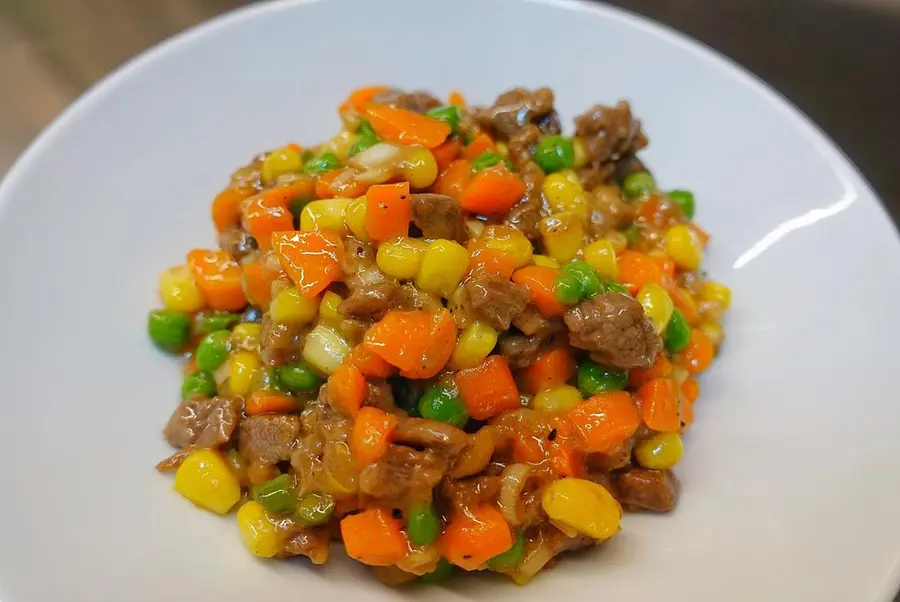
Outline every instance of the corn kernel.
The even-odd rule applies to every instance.
[[[331,374],[341,365],[351,349],[347,340],[331,328],[320,322],[307,336],[302,353],[302,359],[315,369],[324,374]]]
[[[319,314],[323,321],[336,325],[340,323],[344,317],[338,310],[338,308],[343,299],[340,295],[332,291],[327,291],[322,297],[319,307]]]
[[[419,272],[427,245],[419,239],[402,238],[392,242],[386,242],[379,245],[376,256],[376,264],[383,273],[399,280],[413,280]]]
[[[703,257],[703,245],[696,233],[690,228],[684,225],[676,225],[669,229],[664,238],[663,245],[666,252],[675,262],[677,266],[683,269],[693,271],[700,267]]]
[[[666,470],[672,468],[681,460],[683,453],[683,445],[680,436],[673,432],[660,432],[652,435],[640,442],[634,449],[634,456],[638,463],[645,468],[657,470]]]
[[[618,253],[626,249],[628,245],[628,241],[626,235],[622,232],[617,230],[613,230],[607,232],[604,236],[605,240],[609,241],[616,253]]]
[[[619,529],[622,512],[620,505],[604,486],[584,479],[572,478],[563,478],[555,481],[546,488],[542,497],[542,507],[552,522],[566,532],[572,531],[603,541],[615,534]]]
[[[496,152],[501,156],[505,158],[508,157],[509,151],[508,146],[505,142],[499,141],[495,144],[496,148]]]
[[[300,220],[300,229],[304,231],[320,230],[325,229],[340,232],[344,231],[345,213],[350,203],[350,199],[342,198],[334,198],[332,199],[322,199],[308,203],[302,210]]]
[[[616,252],[612,243],[607,240],[598,240],[586,246],[583,251],[584,259],[603,278],[614,281],[618,280],[618,270]]]
[[[257,557],[270,558],[275,556],[279,550],[279,539],[277,527],[269,517],[264,508],[259,502],[252,500],[242,505],[236,516],[243,543],[249,552]]]
[[[273,151],[267,155],[263,161],[261,173],[264,183],[268,185],[274,184],[279,176],[287,173],[298,172],[302,169],[302,162],[300,154],[294,149],[289,147],[285,147]]]
[[[555,214],[541,220],[540,227],[544,246],[551,257],[561,264],[566,263],[575,258],[582,245],[584,236],[584,229],[582,219],[574,213],[565,212]]]
[[[674,310],[674,304],[666,291],[660,285],[653,283],[648,283],[641,288],[636,298],[639,303],[643,306],[645,313],[653,324],[657,332],[661,332],[666,328]]]
[[[575,169],[579,169],[585,166],[589,160],[589,155],[587,146],[584,140],[578,137],[573,138],[574,158],[573,166]]]
[[[544,195],[554,213],[567,211],[576,213],[580,215],[586,215],[584,192],[576,176],[574,182],[565,171],[546,176],[542,187]]]
[[[502,252],[514,261],[516,268],[524,267],[531,262],[533,253],[532,244],[522,232],[510,226],[502,225],[492,225],[484,228],[477,242],[478,247],[493,249]]]
[[[710,339],[714,347],[718,348],[724,340],[724,331],[720,323],[716,322],[717,321],[706,319],[697,328]]]
[[[535,254],[532,259],[534,265],[544,267],[549,267],[557,269],[561,266],[555,259],[545,255]]]
[[[261,331],[261,325],[254,323],[242,323],[235,326],[232,331],[232,341],[236,349],[252,350],[259,350]]]
[[[363,241],[369,241],[369,236],[366,227],[367,203],[367,199],[365,195],[355,199],[351,200],[346,209],[344,218],[347,226],[353,235],[357,238]]]
[[[158,282],[160,295],[166,308],[179,312],[192,313],[199,311],[205,307],[206,302],[194,278],[192,270],[186,266],[177,266],[164,271],[160,274]]]
[[[399,165],[399,169],[401,177],[409,182],[411,188],[416,189],[422,189],[431,185],[437,177],[438,173],[438,168],[437,163],[432,153],[427,149],[420,147],[411,147],[405,150],[403,158]]]
[[[280,292],[274,297],[269,307],[270,317],[274,322],[298,326],[309,323],[316,317],[318,310],[318,304],[316,299],[310,299],[301,294],[296,288],[292,287]]]
[[[498,336],[496,330],[486,323],[476,321],[461,332],[455,349],[451,357],[451,361],[454,367],[460,369],[472,368],[480,364],[490,354],[497,342]]]
[[[432,242],[427,248],[422,258],[421,266],[415,281],[416,286],[424,291],[440,295],[447,298],[453,293],[468,269],[469,257],[468,251],[456,242],[439,239]]]
[[[554,388],[538,392],[533,399],[532,406],[535,410],[546,411],[564,411],[572,408],[579,404],[583,399],[582,395],[577,388],[569,385],[562,385]]]
[[[250,393],[257,377],[257,372],[261,367],[261,363],[259,357],[254,353],[246,351],[239,351],[233,355],[229,362],[230,366],[229,387],[230,391],[235,395],[245,396]]]
[[[712,281],[708,281],[704,283],[701,293],[701,298],[705,301],[715,302],[721,307],[721,311],[725,311],[730,307],[731,301],[731,292],[730,288],[720,283]]]
[[[317,150],[317,155],[329,152],[334,153],[343,163],[347,160],[350,149],[357,138],[357,133],[344,129],[320,146]]]
[[[194,451],[185,458],[175,475],[174,486],[176,491],[200,507],[219,514],[226,514],[241,498],[241,490],[237,477],[230,468],[228,462],[217,452],[206,449]]]

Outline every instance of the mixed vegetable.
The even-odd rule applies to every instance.
[[[163,307],[149,313],[148,335],[160,349],[184,358],[181,400],[163,433],[177,451],[158,466],[175,472],[175,490],[200,507],[222,515],[235,510],[242,541],[252,554],[264,558],[304,555],[317,565],[327,561],[331,539],[341,539],[348,556],[370,566],[385,584],[442,582],[461,569],[498,571],[523,584],[565,551],[603,542],[619,531],[623,509],[668,512],[677,502],[677,482],[671,471],[683,455],[682,433],[692,424],[700,374],[709,368],[724,339],[720,319],[730,305],[730,290],[699,272],[709,237],[693,220],[696,200],[688,190],[663,191],[635,155],[648,142],[628,103],[593,107],[575,120],[575,135],[564,136],[548,89],[508,91],[488,108],[469,107],[457,92],[445,104],[429,94],[372,86],[353,91],[340,107],[341,131],[315,148],[291,144],[255,157],[212,202],[212,218],[219,235],[218,248],[191,250],[183,265],[166,270],[158,278]]]

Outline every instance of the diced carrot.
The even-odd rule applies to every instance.
[[[404,146],[411,146],[416,145],[431,149],[443,143],[451,133],[451,126],[446,122],[408,110],[395,108],[385,104],[369,103],[364,108],[363,112],[374,130],[383,141]]]
[[[692,329],[689,341],[686,347],[681,354],[681,364],[688,370],[693,373],[699,373],[704,371],[709,368],[714,356],[714,346],[710,338],[698,329]]]
[[[386,378],[392,375],[396,371],[394,366],[375,353],[369,350],[365,345],[361,344],[353,347],[348,358],[349,363],[357,368],[366,378]]]
[[[642,217],[646,220],[652,220],[660,205],[660,197],[657,195],[651,195],[644,200],[638,202],[636,213],[638,217]]]
[[[510,171],[504,163],[484,169],[475,175],[464,188],[459,198],[460,204],[465,210],[484,215],[504,213],[519,201],[525,192],[525,184],[518,175]]]
[[[458,200],[461,195],[463,190],[471,178],[471,166],[468,160],[460,159],[454,161],[444,170],[440,174],[433,187],[436,193],[446,195]]]
[[[516,462],[537,464],[545,460],[547,453],[544,447],[544,441],[533,433],[525,432],[517,432],[513,438],[512,444],[513,460]]]
[[[299,411],[302,407],[302,404],[300,400],[292,396],[277,392],[271,391],[258,390],[252,393],[249,398],[245,401],[245,413],[248,415],[254,415],[268,413],[279,413]]]
[[[362,114],[366,105],[371,102],[374,97],[380,93],[389,89],[386,85],[370,85],[354,90],[343,103],[339,106],[339,113],[343,113],[352,108]]]
[[[261,250],[267,250],[271,244],[271,236],[275,232],[293,229],[293,216],[289,208],[287,199],[282,195],[257,195],[244,205],[243,212],[243,221],[248,231],[256,240]]]
[[[664,277],[673,278],[675,275],[676,266],[674,260],[666,254],[650,254],[649,256],[653,258],[657,263],[659,265]]]
[[[695,376],[691,375],[682,383],[681,388],[682,393],[686,401],[693,403],[699,397],[700,391],[698,380]]]
[[[469,276],[478,276],[493,275],[501,278],[507,280],[511,277],[515,269],[515,261],[507,254],[496,249],[484,248],[476,248],[470,255]]]
[[[456,91],[452,91],[449,96],[448,103],[452,105],[462,108],[466,108],[466,102],[464,98],[460,92]]]
[[[401,311],[392,311],[370,328],[366,335],[364,343],[369,350],[400,369],[402,377],[421,379],[429,378],[437,374],[446,364],[452,354],[455,345],[456,331],[455,322],[449,312],[443,308],[432,314],[423,310]]]
[[[489,135],[483,132],[479,132],[474,138],[471,143],[465,146],[462,152],[465,159],[473,160],[485,152],[490,151],[496,151],[496,145]]]
[[[352,453],[358,465],[362,467],[377,461],[387,452],[392,436],[398,425],[397,417],[372,406],[366,406],[359,409],[354,421],[350,437],[350,445]]]
[[[556,472],[563,477],[584,477],[587,473],[584,455],[571,440],[558,437],[556,439],[547,442],[547,449],[549,453],[550,462]]]
[[[202,250],[197,249],[190,252],[187,257],[188,263],[192,269],[198,286],[209,308],[230,311],[236,311],[242,308],[248,303],[243,289],[240,266],[224,251]]]
[[[408,235],[411,217],[410,200],[410,187],[407,181],[394,184],[377,185],[370,187],[367,194],[366,217],[366,229],[371,239],[381,242]]]
[[[664,352],[659,352],[656,357],[653,364],[650,368],[635,368],[628,372],[628,383],[630,388],[636,389],[646,382],[654,378],[658,378],[667,377],[671,375],[673,368],[672,363]]]
[[[243,189],[227,188],[216,195],[213,201],[212,208],[212,217],[217,230],[221,232],[238,225],[241,213],[240,209],[242,202],[253,194],[253,189]]]
[[[556,346],[540,353],[531,365],[526,368],[524,376],[525,383],[530,393],[534,393],[555,388],[567,382],[575,374],[575,362],[570,348],[563,346]]]
[[[307,175],[302,175],[296,179],[284,184],[267,189],[261,193],[266,199],[266,202],[272,206],[282,206],[290,208],[292,204],[298,201],[309,200],[313,199],[315,194],[315,180],[311,177]]]
[[[702,245],[706,246],[711,238],[707,232],[694,222],[689,222],[688,227],[690,228],[696,233]]]
[[[298,144],[293,142],[286,144],[286,147],[290,149],[299,154],[302,153],[302,147]]]
[[[459,153],[462,147],[462,143],[457,138],[451,138],[442,144],[432,149],[431,151],[437,163],[439,170],[444,170],[453,162]]]
[[[440,545],[443,556],[451,563],[467,570],[476,570],[492,558],[509,550],[514,542],[512,531],[500,512],[491,504],[484,504],[464,511],[455,512],[446,526]]]
[[[552,318],[562,316],[567,308],[558,299],[555,292],[555,285],[559,270],[551,267],[531,265],[517,270],[512,276],[512,281],[525,287],[528,291],[530,300],[545,317]]]
[[[249,263],[245,263],[242,267],[245,291],[250,302],[256,305],[264,308],[268,306],[271,301],[271,294],[272,282],[278,278],[280,272],[275,272],[267,268],[262,261],[257,260]]]
[[[340,522],[341,535],[347,555],[365,564],[376,566],[389,566],[397,563],[409,552],[409,546],[400,521],[393,518],[391,511],[384,508],[377,507],[367,509],[357,514],[346,516]]]
[[[342,251],[342,245],[339,234],[325,230],[317,230],[306,232],[277,232],[272,235],[272,246],[284,270],[304,296],[314,297],[320,293],[332,282],[341,277],[340,258]]]
[[[619,282],[625,286],[633,296],[647,283],[664,284],[664,273],[659,263],[650,255],[626,249],[620,252],[617,257],[617,261],[619,273]]]
[[[567,411],[566,415],[583,444],[582,449],[588,453],[605,453],[620,445],[633,435],[639,426],[641,419],[630,394],[624,391],[617,391],[594,396]]]
[[[455,376],[455,381],[459,390],[460,396],[470,416],[478,420],[484,420],[505,411],[519,408],[521,403],[519,393],[512,374],[505,358],[498,355],[490,355],[477,367],[458,371]]]
[[[358,368],[346,363],[338,367],[328,378],[328,395],[331,400],[346,416],[356,416],[367,396],[367,384],[364,376]]]
[[[321,175],[315,184],[315,195],[320,199],[325,199],[337,197],[344,198],[353,198],[366,194],[367,186],[352,177],[352,171],[348,168],[341,168],[329,171]]]
[[[681,312],[688,324],[695,327],[702,320],[696,303],[691,295],[683,288],[675,286],[667,287],[667,291],[674,304]]]
[[[682,433],[688,427],[692,425],[694,421],[694,410],[693,408],[694,402],[690,402],[686,400],[685,401],[682,407],[681,416],[681,428],[679,429]]]
[[[671,378],[654,378],[641,386],[636,393],[640,405],[642,417],[647,427],[656,431],[673,432],[678,431],[680,427],[679,417],[678,384]]]

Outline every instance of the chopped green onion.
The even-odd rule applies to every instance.
[[[288,474],[283,474],[273,479],[262,483],[257,484],[252,486],[252,496],[257,501],[268,511],[274,513],[286,513],[294,510],[296,503],[293,493],[293,477]]]

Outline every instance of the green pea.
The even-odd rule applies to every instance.
[[[557,298],[564,304],[573,305],[584,299],[588,299],[604,291],[604,285],[598,274],[588,263],[578,260],[564,265],[560,270],[556,283],[556,290]]]
[[[434,507],[431,503],[414,506],[409,512],[407,518],[407,530],[410,541],[415,545],[419,545],[423,546],[431,543],[439,536],[441,529],[441,520]]]
[[[602,393],[622,390],[626,387],[628,380],[628,375],[627,371],[621,371],[601,366],[591,361],[585,361],[580,364],[577,373],[577,388],[586,396],[596,395]]]
[[[648,195],[656,190],[656,183],[652,175],[647,172],[637,172],[627,175],[622,183],[622,188],[627,198],[632,199],[637,199]]]
[[[216,384],[213,376],[210,372],[198,371],[186,377],[183,382],[182,389],[182,400],[194,397],[205,398],[209,398],[215,396],[217,392]]]
[[[451,126],[451,133],[455,133],[457,131],[461,118],[459,108],[453,105],[446,105],[448,106],[439,107],[429,110],[426,114],[431,117],[445,122]]]
[[[574,146],[571,139],[556,135],[549,135],[543,137],[534,149],[534,160],[542,169],[547,174],[569,168],[574,164]]]
[[[316,374],[303,360],[295,363],[282,365],[278,367],[275,380],[288,390],[293,391],[308,391],[318,389],[324,381],[318,374]]]
[[[286,513],[294,510],[296,503],[293,493],[293,478],[288,474],[283,474],[273,479],[252,486],[252,495],[254,499],[264,506],[267,511],[274,513]]]
[[[219,330],[205,336],[198,345],[195,354],[195,360],[199,369],[203,371],[214,371],[225,362],[232,347],[231,338],[231,332],[227,330]]]
[[[322,493],[311,493],[301,498],[297,504],[295,514],[298,519],[307,525],[312,526],[321,525],[327,523],[331,517],[335,506],[334,501],[330,495]]]
[[[672,190],[666,194],[680,209],[685,218],[689,220],[694,218],[695,211],[695,200],[692,192],[683,190]]]
[[[240,315],[236,313],[219,310],[212,310],[199,313],[196,318],[197,331],[202,334],[208,334],[216,331],[229,329],[240,320]]]
[[[436,568],[432,572],[424,574],[419,578],[419,582],[425,584],[436,584],[445,582],[452,578],[456,569],[450,562],[443,558],[438,561]]]
[[[560,271],[555,284],[555,293],[558,300],[565,305],[575,305],[581,300],[583,293],[583,286],[580,280],[572,274],[564,274]]]
[[[369,122],[364,120],[360,124],[357,133],[358,135],[356,140],[349,151],[349,156],[353,156],[377,144],[380,140]]]
[[[158,309],[150,312],[148,320],[148,333],[152,341],[162,349],[174,353],[179,352],[187,343],[190,338],[191,330],[191,318],[187,314],[166,309]]]
[[[341,167],[341,161],[334,153],[326,152],[312,159],[303,166],[303,171],[307,173],[323,173]]]
[[[477,172],[489,167],[491,167],[503,161],[503,157],[497,153],[492,151],[486,151],[478,156],[472,163],[472,167],[473,171]]]
[[[627,247],[632,248],[635,246],[640,239],[641,235],[640,231],[638,227],[633,224],[627,228],[623,231],[626,241]]]
[[[464,426],[469,418],[465,407],[461,399],[454,391],[440,387],[432,387],[426,391],[419,401],[418,407],[421,417],[460,427]]]
[[[691,331],[690,327],[685,318],[680,310],[676,308],[673,312],[669,322],[664,332],[663,337],[666,350],[671,354],[679,353],[686,347],[690,339]]]
[[[511,548],[505,552],[498,555],[492,558],[488,561],[488,566],[493,569],[511,569],[515,567],[524,559],[525,551],[525,541],[521,532],[516,534],[516,538]]]
[[[403,377],[393,377],[388,380],[391,387],[395,402],[397,406],[406,411],[409,416],[416,417],[420,416],[418,405],[422,393],[421,386]]]
[[[630,296],[628,289],[624,286],[618,283],[608,282],[604,284],[604,292],[615,292],[625,294]]]

